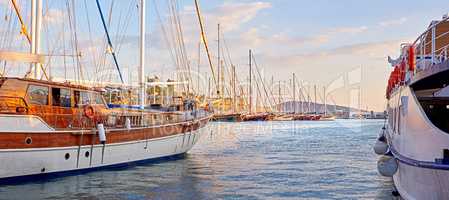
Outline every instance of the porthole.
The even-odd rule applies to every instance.
[[[45,167],[44,169],[43,167],[41,170],[42,173],[46,171]]]
[[[89,151],[86,151],[85,154],[85,156],[87,159],[90,155]]]
[[[28,145],[32,144],[32,138],[31,137],[27,137],[25,140],[25,143]]]
[[[68,153],[66,153],[65,156],[65,160],[68,160],[70,158],[70,154]]]

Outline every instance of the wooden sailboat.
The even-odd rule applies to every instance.
[[[163,158],[178,155],[182,155],[191,149],[205,131],[211,115],[206,110],[196,109],[196,105],[188,104],[173,112],[157,112],[140,109],[108,108],[102,96],[103,90],[80,85],[27,78],[1,77],[0,82],[0,162],[0,181],[15,181],[38,177],[46,177],[50,174],[61,174],[88,171],[102,168]],[[140,0],[141,21],[140,26],[141,32],[140,77],[141,89],[140,98],[141,107],[145,106],[144,61],[145,0]],[[0,54],[0,60],[21,60],[39,65],[41,60],[36,49],[32,48],[31,55],[11,58],[10,54],[4,53]],[[38,5],[33,13],[41,13]],[[33,33],[33,39],[40,40]],[[40,18],[33,14],[33,18]]]
[[[253,100],[252,93],[253,95],[252,80],[252,50],[249,50],[249,88],[248,111],[249,112],[242,115],[242,121],[265,121],[268,119],[269,115],[268,113],[253,113],[253,107],[252,102],[253,104]]]

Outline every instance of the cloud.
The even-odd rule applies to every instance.
[[[381,59],[385,58],[390,54],[396,54],[397,51],[398,53],[399,45],[404,41],[400,40],[394,40],[392,41],[388,41],[368,43],[364,43],[352,45],[345,46],[333,49],[334,50],[329,51],[330,54],[335,55],[342,55],[346,54],[358,56],[364,56],[375,59]]]
[[[202,16],[205,23],[205,28],[216,27],[217,22],[221,24],[221,31],[224,32],[233,31],[238,29],[244,24],[254,19],[262,10],[267,9],[272,7],[272,4],[268,2],[230,2],[226,2],[213,9],[207,10],[202,10]],[[191,24],[190,22],[197,25],[196,9],[192,6],[186,6],[183,10],[182,15],[184,24]]]
[[[368,27],[366,26],[360,26],[358,27],[342,27],[331,29],[331,31],[329,31],[329,33],[334,34],[343,34],[347,33],[352,34],[356,34],[364,32],[368,30]]]
[[[399,25],[403,24],[409,20],[406,17],[402,17],[398,19],[389,20],[380,22],[377,24],[382,27],[387,27],[392,26]]]
[[[265,2],[253,2],[251,3],[226,3],[221,6],[218,10],[218,16],[217,21],[225,26],[223,31],[230,31],[234,30],[238,28],[243,24],[248,22],[255,18],[260,11],[264,9],[271,8],[271,3]]]
[[[385,59],[389,55],[397,54],[400,44],[405,40],[394,40],[392,41],[387,41],[367,43],[362,43],[351,45],[342,46],[335,48],[327,50],[320,51],[312,53],[289,55],[278,59],[286,61],[292,65],[297,66],[316,61],[331,60],[336,57],[357,57],[367,59],[376,60],[380,60]],[[353,61],[349,60],[346,62],[350,63]]]
[[[247,44],[253,47],[266,47],[281,46],[285,49],[286,48],[290,48],[295,49],[302,48],[308,46],[317,46],[322,45],[327,43],[334,38],[338,37],[344,34],[347,35],[356,35],[364,32],[368,30],[368,26],[360,26],[358,27],[338,27],[326,30],[313,36],[305,37],[299,37],[291,36],[284,32],[280,32],[270,35],[263,35],[260,28],[251,28],[245,32],[243,32],[237,40],[241,40],[240,44]]]
[[[310,43],[317,45],[320,45],[326,43],[333,38],[340,35],[345,34],[356,35],[364,32],[368,30],[368,27],[366,26],[360,26],[358,27],[339,27],[330,29],[321,33],[314,37],[312,37],[308,39]]]

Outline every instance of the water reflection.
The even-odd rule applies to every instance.
[[[371,149],[383,121],[343,121],[330,122],[268,122],[240,123],[211,123],[212,132],[203,137],[198,145],[183,159],[134,167],[125,169],[95,172],[82,175],[59,178],[47,181],[0,187],[0,199],[217,199],[235,199],[239,198],[250,199],[391,199],[392,180],[381,177],[376,170],[376,157]]]

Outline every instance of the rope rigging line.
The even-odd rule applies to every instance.
[[[5,20],[7,22],[6,29],[1,35],[2,40],[0,42],[0,48],[4,48],[7,49],[11,46],[12,40],[10,35],[12,35],[12,27],[15,26],[16,23],[11,20],[13,15],[13,14],[12,10],[8,9],[8,7],[5,7],[5,13],[7,13],[9,12],[9,18],[7,14],[5,14]],[[3,65],[1,73],[1,76],[5,76],[6,72],[6,68],[7,62],[6,60],[2,62]],[[3,24],[0,24],[3,28],[4,27]]]
[[[301,82],[300,84],[298,80],[296,83],[296,84],[298,87],[299,93],[297,93],[301,95],[300,96],[299,98],[303,97],[302,98],[300,101],[301,105],[301,112],[304,112],[303,107],[304,107],[303,105],[305,102],[305,98],[306,100],[305,95],[303,91],[305,90],[305,89],[302,83],[302,78],[300,82]],[[296,73],[295,75],[295,79],[300,80],[296,77]]]
[[[188,59],[187,51],[185,46],[181,20],[180,21],[178,1],[176,0],[171,0],[168,5],[168,9],[170,12],[170,23],[171,21],[170,32],[172,37],[175,42],[174,49],[176,57],[177,65],[176,64],[178,79],[188,83],[187,85],[183,85],[183,90],[190,94],[190,90],[195,93],[195,88],[190,86],[194,85],[191,76],[191,70],[190,63]]]
[[[118,40],[116,47],[116,51],[117,53],[120,52],[121,49],[127,35],[125,34],[129,27],[132,21],[133,22],[135,21],[130,19],[134,16],[132,16],[133,12],[132,11],[137,3],[136,1],[133,1],[129,3],[129,6],[127,12],[126,11],[127,14],[122,21],[122,12],[120,12],[119,18],[119,22],[117,25],[117,31],[116,35],[121,37]],[[123,25],[123,21],[125,22]]]
[[[266,96],[269,102],[271,110],[272,108],[273,110],[273,104],[267,90],[259,70],[259,68],[256,61],[254,54],[252,54],[252,58],[257,72],[259,78],[261,82]],[[256,81],[257,83],[257,78]]]
[[[69,44],[70,46],[69,51],[71,50],[73,54],[74,45],[74,41],[72,35],[73,37],[73,35],[72,16],[70,8],[69,0],[66,0],[65,7],[66,5],[67,13],[68,22],[69,30],[71,30],[67,32],[69,32]],[[73,70],[74,78],[77,82],[78,81],[79,73],[79,71],[77,71],[75,66],[73,66],[72,68]],[[76,61],[74,57],[72,57],[72,63],[76,63]],[[75,51],[74,53],[76,53]]]
[[[190,63],[188,59],[187,51],[185,45],[183,32],[182,28],[181,24],[182,25],[179,15],[179,1],[175,0],[174,4],[175,6],[174,14],[175,18],[177,21],[176,26],[177,24],[180,40],[180,46],[183,58],[187,72],[187,80],[190,86],[193,86],[193,82],[191,74],[191,68]],[[195,94],[195,90],[194,87],[191,87],[193,93],[194,92]],[[188,88],[190,91],[190,87]]]
[[[112,54],[115,65],[119,74],[120,79],[122,84],[124,84],[124,82],[121,71],[120,72],[120,67],[119,67],[115,52],[114,53],[112,42],[106,25],[103,13],[100,5],[99,0],[96,0],[96,4],[100,15],[104,30],[107,37],[107,39],[109,46],[111,49],[111,54]]]
[[[167,48],[170,54],[170,58],[172,59],[173,64],[177,65],[176,64],[176,60],[171,43],[168,39],[167,35],[168,35],[167,31],[161,18],[158,7],[156,3],[156,0],[153,0],[153,3],[155,8],[156,14],[158,18],[159,24],[160,22],[163,37],[168,48]]]
[[[224,45],[225,51],[226,49],[227,56],[231,65],[231,66],[235,66],[232,61],[231,55],[227,44],[227,40],[225,38],[223,34],[222,36],[222,40]],[[233,78],[235,78],[236,85],[239,85],[239,96],[241,96],[245,95],[244,88],[240,83],[238,76],[237,75]],[[247,99],[245,98],[243,98],[244,103],[247,104]]]
[[[219,82],[217,82],[217,78],[215,76],[215,71],[213,66],[212,61],[211,55],[209,50],[205,32],[201,15],[199,5],[198,0],[195,0],[195,7],[199,23],[201,32],[202,39],[203,41],[208,59],[209,64],[214,83],[215,83],[217,93],[219,90]]]
[[[84,9],[86,14],[86,18],[88,31],[88,35],[91,47],[92,46],[94,46],[92,32],[91,26],[90,17],[88,10],[87,4],[87,0],[84,0]],[[90,53],[92,56],[93,65],[94,63],[96,73],[94,74],[99,74],[99,72],[101,68],[99,61],[97,60],[98,52],[94,51],[96,52]],[[99,78],[101,77],[99,76],[95,76],[97,82]],[[97,50],[96,48],[93,50]]]
[[[172,39],[175,41],[174,48],[177,62],[176,65],[176,71],[177,79],[181,81],[184,81],[185,77],[184,76],[184,70],[185,64],[183,59],[182,58],[182,50],[180,47],[179,35],[178,28],[176,24],[177,23],[174,12],[174,8],[173,1],[169,1],[168,8],[169,12],[170,10],[170,16],[169,14],[171,26],[169,26]],[[186,85],[183,85],[183,91],[187,91]]]
[[[20,15],[20,10],[17,4],[16,0],[11,0],[11,2],[18,18],[21,25],[21,32],[27,39],[30,45],[31,43],[31,37],[28,33],[27,28],[24,22],[21,13]]]

